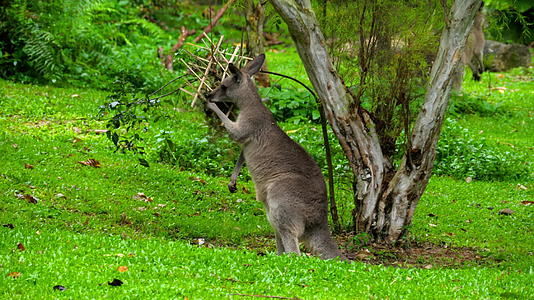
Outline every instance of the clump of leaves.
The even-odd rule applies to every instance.
[[[469,177],[480,180],[506,180],[529,179],[531,171],[524,155],[516,152],[511,152],[490,144],[483,137],[478,137],[452,119],[448,119],[442,133],[437,147],[434,174],[447,175],[459,178],[464,178]]]
[[[240,151],[238,145],[229,140],[230,139],[199,136],[186,139],[180,139],[175,137],[174,132],[162,130],[156,136],[157,153],[159,162],[175,165],[185,169],[197,171],[214,176],[224,174],[230,174]]]
[[[149,95],[141,96],[130,82],[126,81],[116,81],[113,93],[108,96],[106,103],[100,106],[100,112],[101,116],[107,116],[111,114],[107,122],[108,131],[106,133],[107,137],[112,141],[115,146],[115,151],[119,151],[123,152],[130,151],[137,154],[144,155],[145,151],[144,140],[139,133],[141,131],[145,132],[148,131],[149,121],[148,113],[150,109],[159,105],[159,100],[155,98],[150,100]],[[140,163],[148,167],[147,161],[140,157]]]
[[[503,115],[509,113],[502,105],[490,103],[482,96],[475,95],[471,94],[456,94],[451,97],[450,105],[448,109],[450,114],[457,116],[463,114],[475,114],[483,117],[490,116],[499,115]]]
[[[281,85],[274,85],[270,88],[264,88],[260,90],[262,96],[270,99],[268,106],[269,106],[277,121],[282,122],[288,122],[296,124],[301,123],[306,123],[310,121],[317,123],[320,121],[320,115],[317,109],[317,103],[311,94],[307,91],[288,88],[282,89]]]

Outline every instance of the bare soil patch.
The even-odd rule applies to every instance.
[[[421,268],[428,269],[440,267],[458,268],[476,265],[484,265],[490,263],[499,263],[486,254],[480,249],[464,247],[453,247],[446,245],[438,245],[428,242],[412,242],[397,246],[389,246],[372,243],[360,246],[354,244],[354,237],[352,234],[336,235],[335,238],[343,253],[349,260],[354,261],[364,262],[369,264],[391,266],[406,268]],[[275,236],[256,236],[249,238],[239,246],[232,244],[227,241],[215,240],[206,241],[202,246],[213,247],[226,247],[240,249],[246,248],[248,250],[256,252],[259,255],[264,255],[268,252],[276,252]],[[200,244],[193,240],[192,244]],[[312,253],[305,252],[305,254],[310,255]]]
[[[438,245],[428,242],[419,243],[415,242],[407,243],[403,245],[393,246],[371,243],[364,246],[356,247],[349,242],[353,238],[349,235],[344,236],[337,236],[336,239],[339,245],[342,245],[344,254],[351,260],[365,262],[371,264],[404,267],[412,267],[429,269],[437,267],[464,267],[489,263],[491,259],[484,255],[481,250],[467,247],[451,247],[447,245]]]

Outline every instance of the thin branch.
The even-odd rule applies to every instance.
[[[196,30],[187,30],[183,25],[181,28],[181,34],[177,42],[172,48],[169,55],[165,55],[162,47],[158,47],[158,53],[162,62],[167,69],[172,71],[173,69],[173,55],[178,49],[182,47],[187,37],[191,35],[195,34]]]
[[[449,9],[447,5],[447,0],[440,0],[442,6],[444,11],[444,21],[447,27],[450,26],[450,22],[449,13],[450,13]]]
[[[197,89],[197,91],[193,99],[191,106],[192,108],[196,104],[196,100],[197,100],[203,85],[204,85],[206,79],[209,72],[210,71],[214,56],[212,56],[205,70],[204,75],[200,81],[200,83]],[[214,50],[214,52],[217,52],[223,40],[224,36],[221,36],[221,37]],[[212,88],[207,85],[205,86],[210,90],[212,90]]]
[[[188,75],[189,74],[184,74],[182,75],[177,77],[168,82],[161,87],[155,91],[147,95],[147,97],[149,97],[157,93],[166,87],[170,84],[179,79],[183,78],[183,77]]]
[[[212,21],[211,22],[204,30],[204,31],[193,40],[194,43],[197,43],[205,37],[213,28],[229,7],[236,0],[229,0],[216,14]]]
[[[207,50],[211,50],[211,48],[203,46],[197,44],[189,43],[185,43],[188,45],[196,47],[202,49]],[[222,52],[221,50],[220,54],[229,55],[233,55],[233,53],[227,52]],[[254,59],[246,56],[239,55],[243,58],[247,60],[252,60]]]

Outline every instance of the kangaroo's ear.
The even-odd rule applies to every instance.
[[[242,73],[234,64],[230,63],[228,66],[229,71],[235,76],[236,77],[234,77],[237,83],[241,82],[242,77]]]
[[[261,68],[265,60],[265,56],[264,54],[260,54],[246,65],[244,69],[247,73],[251,76],[257,73]]]

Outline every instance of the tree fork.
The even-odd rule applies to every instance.
[[[356,186],[355,197],[356,209],[354,216],[356,230],[370,233],[376,240],[388,243],[395,243],[401,238],[407,225],[411,223],[416,206],[425,189],[431,174],[435,153],[435,149],[449,98],[452,72],[460,60],[462,50],[473,22],[474,16],[481,4],[481,0],[469,0],[455,1],[446,17],[447,23],[442,35],[437,57],[432,69],[425,99],[410,136],[409,146],[398,169],[395,173],[389,158],[384,156],[374,122],[365,110],[361,109],[357,103],[353,110],[354,100],[333,66],[325,45],[325,41],[314,14],[309,0],[270,0],[274,7],[287,24],[307,73],[320,98],[324,100],[326,114],[354,173]]]

